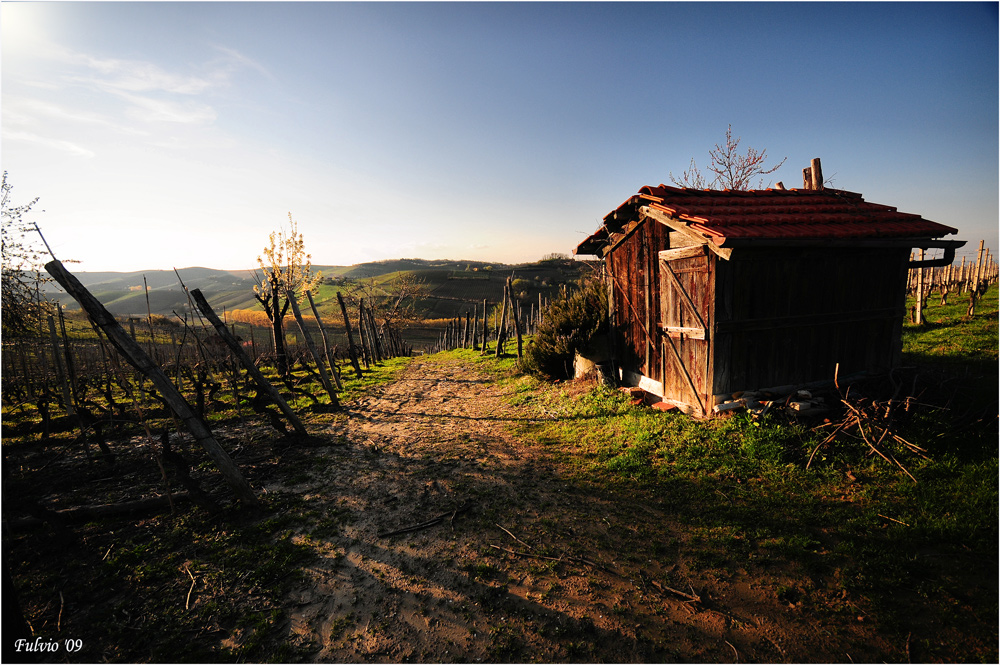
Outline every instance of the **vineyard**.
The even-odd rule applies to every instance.
[[[358,378],[348,358],[339,361],[342,411],[330,403],[307,353],[297,353],[287,384],[270,365],[265,347],[257,365],[309,428],[303,437],[246,376],[229,380],[222,354],[209,355],[210,329],[164,322],[122,321],[122,328],[175,375],[174,355],[193,353],[179,385],[194,405],[199,363],[218,387],[201,405],[211,430],[255,490],[260,511],[242,509],[212,459],[163,407],[149,379],[127,364],[83,318],[55,313],[52,322],[61,355],[90,343],[94,357],[73,367],[108,365],[112,380],[77,381],[81,407],[102,421],[88,427],[62,410],[62,383],[50,382],[48,432],[26,388],[4,404],[5,526],[16,597],[34,637],[80,646],[73,655],[41,654],[40,662],[403,662],[475,662],[577,661],[720,662],[738,654],[744,662],[989,660],[995,652],[995,570],[995,395],[996,341],[996,286],[981,299],[975,319],[965,320],[962,305],[929,304],[927,326],[906,324],[906,363],[921,366],[906,386],[928,387],[908,438],[927,456],[901,457],[919,484],[892,465],[858,452],[861,439],[826,447],[809,468],[806,458],[825,435],[737,416],[705,423],[633,405],[619,392],[576,383],[543,384],[512,371],[513,362],[466,351],[374,361]],[[450,341],[466,341],[465,321],[450,321]],[[50,334],[39,349],[58,378]],[[956,358],[935,369],[946,351]]]

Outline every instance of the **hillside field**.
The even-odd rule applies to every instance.
[[[526,304],[538,301],[538,297],[548,298],[557,293],[562,284],[575,281],[592,264],[568,259],[548,260],[533,263],[512,265],[471,261],[429,261],[417,259],[402,259],[345,266],[313,266],[314,271],[322,272],[323,280],[314,298],[321,315],[335,318],[341,316],[335,295],[339,290],[346,296],[355,292],[363,285],[382,293],[392,293],[392,281],[401,277],[417,280],[421,294],[414,302],[417,318],[440,319],[461,316],[475,304],[481,305],[484,299],[494,303],[501,299],[504,281],[510,276],[514,277],[516,294]],[[74,274],[114,315],[142,317],[147,315],[146,287],[148,286],[148,311],[168,317],[190,310],[177,275],[172,271],[123,272],[80,272]],[[183,268],[176,271],[189,289],[200,289],[218,313],[235,310],[261,310],[253,294],[254,280],[250,270],[231,271],[206,268]],[[77,303],[54,284],[48,284],[47,292],[57,298],[69,312],[78,309]]]

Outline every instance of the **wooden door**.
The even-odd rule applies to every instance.
[[[711,308],[713,288],[711,258],[704,246],[695,246],[659,251],[660,277],[662,350],[664,401],[675,403],[697,415],[706,415],[709,408],[709,358]]]

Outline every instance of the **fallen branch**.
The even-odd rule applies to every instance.
[[[808,470],[816,454],[821,447],[833,441],[836,437],[847,425],[846,421],[840,424],[837,429],[819,444],[816,447],[812,452],[805,468]]]
[[[876,514],[880,517],[887,520],[898,523],[905,526],[909,527],[910,525],[904,522],[881,514]]]
[[[514,540],[519,543],[523,545],[529,549],[534,549],[526,543],[525,543],[512,534],[511,532],[499,524],[495,523],[496,526],[502,530]]]
[[[192,593],[196,584],[196,580],[187,565],[184,569],[186,571],[191,579],[191,585],[187,594],[185,606],[185,610],[189,610],[191,593]]]
[[[696,594],[691,587],[692,594],[688,594],[673,588],[661,584],[655,580],[651,580],[652,584],[662,591],[671,593],[685,599],[690,602],[700,603],[702,601],[701,597]]]
[[[435,526],[443,522],[447,517],[452,523],[456,515],[466,512],[470,508],[470,504],[466,503],[452,511],[443,514],[430,520],[408,527],[393,531],[380,533],[376,536],[379,538],[384,538],[422,530]]]
[[[597,568],[611,574],[623,577],[621,574],[617,573],[589,560],[577,557],[565,556],[553,557],[524,552],[520,552],[507,548],[492,544],[489,547],[518,556],[543,560],[548,560],[558,562],[572,562],[579,563]]]
[[[170,507],[168,496],[158,496],[140,500],[93,506],[84,506],[56,511],[52,511],[53,517],[64,521],[83,522],[98,518],[128,514],[138,512],[148,512]],[[10,522],[10,527],[15,530],[31,528],[39,526],[47,521],[36,517],[31,517]],[[190,500],[190,495],[186,492],[172,494],[174,502]]]

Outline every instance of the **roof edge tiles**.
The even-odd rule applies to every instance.
[[[645,186],[604,217],[602,228],[578,246],[576,253],[590,253],[608,245],[610,233],[616,232],[630,221],[637,221],[639,207],[647,206],[683,223],[717,244],[728,238],[795,241],[816,240],[827,238],[869,240],[875,238],[934,238],[957,233],[957,229],[925,219],[916,214],[901,212],[895,207],[866,201],[860,193],[843,190],[770,189],[741,191],[680,188],[662,184],[658,186]]]

